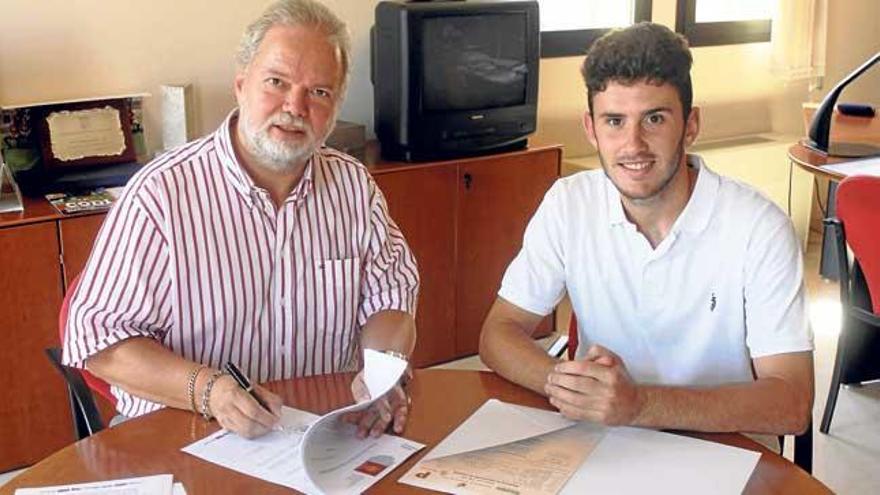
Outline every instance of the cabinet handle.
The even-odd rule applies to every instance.
[[[473,182],[473,178],[472,174],[466,172],[463,176],[464,185],[467,190],[470,190]]]

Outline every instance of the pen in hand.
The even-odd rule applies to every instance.
[[[227,362],[224,369],[228,372],[241,388],[247,392],[262,408],[271,414],[274,414],[264,400],[259,397],[256,393],[256,391],[246,376],[231,362]]]

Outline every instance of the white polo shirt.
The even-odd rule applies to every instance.
[[[534,314],[547,315],[568,291],[579,325],[579,358],[595,342],[620,355],[634,380],[641,383],[676,385],[710,385],[754,380],[750,359],[774,354],[812,350],[813,343],[805,312],[802,256],[791,221],[777,206],[751,187],[713,173],[698,156],[688,155],[688,163],[699,171],[693,194],[668,235],[655,249],[625,216],[618,191],[601,170],[583,172],[559,180],[551,187],[525,232],[523,247],[506,271],[499,294],[502,298]]]

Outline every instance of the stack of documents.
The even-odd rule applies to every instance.
[[[549,495],[553,494],[610,493],[620,494],[663,493],[685,494],[689,493],[740,494],[760,457],[760,453],[687,437],[638,428],[610,428],[588,423],[576,423],[564,418],[558,413],[509,404],[492,399],[488,401],[399,480],[403,483],[454,494],[487,494],[508,493]]]
[[[282,408],[282,431],[272,432],[260,438],[249,440],[224,430],[219,431],[181,450],[208,461],[260,479],[295,489],[308,494],[350,494],[364,491],[425,445],[396,436],[384,435],[378,438],[357,439],[356,426],[340,421],[342,415],[367,409],[396,385],[406,368],[406,362],[390,355],[366,349],[365,354],[364,379],[372,399],[368,401],[333,411],[321,417],[307,412],[287,407]]]
[[[174,483],[172,474],[151,476],[87,483],[34,488],[17,489],[14,495],[57,495],[61,494],[86,495],[187,495],[182,483]]]

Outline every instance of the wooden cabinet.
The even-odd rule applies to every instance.
[[[75,276],[82,268],[85,259],[79,253],[88,253],[104,215],[62,218],[43,200],[27,200],[25,214],[0,214],[0,363],[0,472],[34,463],[72,442],[74,438],[66,390],[63,380],[44,355],[44,348],[59,346],[58,314],[64,293],[63,246],[68,248],[73,262],[68,265],[68,276]],[[60,232],[67,232],[71,238],[63,239]]]
[[[555,146],[497,155],[440,162],[409,164],[368,160],[370,170],[386,197],[391,215],[401,228],[417,259],[421,278],[421,286],[417,316],[418,342],[413,359],[416,366],[426,366],[477,353],[481,326],[498,290],[504,271],[520,248],[525,227],[546,192],[559,175],[561,150]],[[546,335],[552,330],[552,316],[541,324],[539,335]]]

